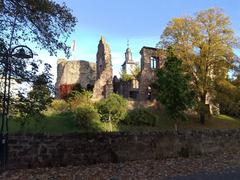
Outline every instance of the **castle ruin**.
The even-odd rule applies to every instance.
[[[82,60],[78,60],[68,61],[64,59],[58,60],[57,65],[57,71],[56,94],[57,98],[65,98],[76,86],[80,85],[82,88],[93,91],[93,95],[92,100],[97,101],[107,97],[111,93],[113,92],[121,95],[127,99],[131,102],[136,102],[137,105],[143,105],[149,106],[148,103],[153,103],[154,106],[155,95],[154,91],[151,86],[156,78],[155,74],[155,70],[160,68],[163,66],[166,56],[165,51],[156,48],[148,47],[143,47],[140,52],[141,57],[140,66],[140,72],[138,76],[126,81],[124,81],[116,76],[113,77],[113,74],[110,48],[106,41],[104,37],[101,37],[98,46],[98,50],[96,56],[96,63],[94,63]],[[129,75],[134,69],[137,65],[137,63],[133,61],[131,49],[128,47],[125,53],[125,60],[122,66],[122,71]],[[213,103],[208,99],[206,103],[209,105],[211,114],[215,107],[214,103]]]
[[[106,98],[109,94],[113,92],[112,77],[113,72],[112,68],[111,55],[110,49],[108,44],[106,43],[105,38],[101,37],[101,38],[98,45],[98,50],[96,58],[96,64],[97,68],[96,75],[96,79],[93,90],[93,95],[92,99],[95,101],[97,101],[103,98]]]
[[[95,101],[105,98],[111,93],[113,92],[117,93],[130,100],[135,101],[144,101],[153,100],[154,96],[152,92],[151,85],[155,77],[154,70],[162,67],[164,56],[159,55],[159,50],[155,48],[149,47],[143,47],[140,52],[141,56],[141,67],[140,71],[139,76],[132,79],[128,81],[122,82],[121,78],[113,77],[112,63],[111,58],[111,50],[104,37],[101,38],[98,45],[98,50],[96,56],[96,63],[92,63],[82,60],[76,61],[58,60],[56,91],[59,98],[63,98],[72,91],[74,86],[79,85],[84,88],[89,90],[92,86],[93,95],[92,99]],[[132,53],[130,48],[128,47],[125,53],[125,60],[122,66],[122,71],[127,74],[131,74],[131,73],[138,64],[132,59]]]
[[[101,36],[98,46],[98,51],[96,57],[96,63],[86,61],[82,60],[74,60],[68,61],[64,59],[57,60],[57,72],[56,93],[57,98],[65,98],[75,87],[80,85],[83,88],[89,90],[93,90],[93,100],[96,101],[107,97],[112,91],[112,71],[111,52],[109,46],[106,42],[105,38]]]

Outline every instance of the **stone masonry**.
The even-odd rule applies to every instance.
[[[64,59],[60,59],[57,63],[57,76],[56,89],[56,93],[57,97],[61,97],[61,98],[65,95],[71,92],[72,88],[76,85],[80,84],[83,88],[87,88],[89,86],[93,86],[95,82],[96,78],[96,65],[95,63],[91,63],[87,61],[79,60],[81,61],[68,61]]]
[[[139,81],[139,100],[142,101],[151,100],[153,99],[152,94],[152,90],[151,85],[155,77],[155,70],[161,68],[164,62],[164,56],[162,52],[158,49],[150,47],[143,47],[140,52],[141,56],[141,71]]]
[[[232,130],[197,130],[185,131],[177,133],[173,131],[145,132],[133,133],[128,132],[110,133],[105,133],[54,135],[46,135],[40,134],[30,135],[18,134],[9,136],[9,169],[22,168],[47,167],[65,166],[69,165],[94,164],[98,163],[121,162],[137,160],[154,160],[177,157],[183,157],[212,154],[215,156],[225,153],[236,153],[240,151],[240,129],[234,129]]]
[[[113,92],[113,87],[112,83],[113,75],[112,77],[113,72],[112,69],[111,54],[109,46],[106,42],[105,38],[103,37],[101,37],[101,38],[98,45],[98,51],[96,57],[97,74],[96,76],[97,78],[94,87],[93,91],[93,95],[92,99],[93,101],[97,101],[101,99],[106,98],[109,94]]]

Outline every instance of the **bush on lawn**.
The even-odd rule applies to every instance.
[[[90,105],[84,105],[86,106],[81,106],[77,108],[74,112],[76,124],[77,124],[79,128],[82,128],[88,130],[100,130],[100,117],[97,110],[94,106]]]
[[[155,126],[156,122],[156,116],[155,116],[148,110],[144,108],[136,108],[138,109],[134,109],[130,111],[129,111],[127,116],[123,122],[124,123],[128,125],[134,125],[138,126],[143,125],[151,126]]]
[[[125,99],[121,96],[117,94],[112,93],[106,98],[99,101],[97,105],[98,109],[98,113],[99,112],[101,116],[101,120],[107,122],[113,122],[117,124],[117,123],[125,118],[127,114],[127,100]]]
[[[58,99],[54,99],[56,100],[53,100],[50,106],[51,109],[58,113],[63,113],[68,111],[69,109],[69,104],[64,100]]]

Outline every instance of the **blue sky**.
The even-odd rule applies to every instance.
[[[105,37],[111,49],[112,55],[112,60],[114,68],[114,74],[118,74],[119,71],[124,60],[124,53],[127,47],[127,39],[129,39],[131,49],[133,53],[133,57],[135,61],[140,61],[140,57],[139,52],[143,46],[150,46],[154,47],[159,40],[160,36],[167,24],[172,18],[192,15],[201,10],[205,10],[212,7],[218,7],[223,9],[225,14],[231,18],[232,26],[238,36],[240,36],[240,12],[240,0],[158,0],[56,0],[60,3],[65,2],[72,10],[73,15],[77,17],[78,21],[75,31],[71,36],[68,42],[69,46],[74,39],[77,43],[76,56],[75,54],[76,59],[87,60],[95,62],[96,60],[97,45],[101,35]],[[56,60],[64,56],[61,52],[57,57],[49,57],[46,51],[42,51],[41,55],[38,57],[46,59],[53,65],[53,73],[56,74]]]

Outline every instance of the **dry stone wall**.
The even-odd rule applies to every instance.
[[[216,155],[230,152],[232,153],[240,151],[240,129],[236,129],[234,130],[212,130],[188,131],[177,133],[173,131],[168,131],[141,133],[112,133],[90,134],[79,134],[57,135],[24,135],[20,134],[16,135],[10,135],[9,140],[9,168],[25,168],[44,167],[89,164],[99,163],[120,162],[136,160],[157,159],[177,157],[181,156],[185,157],[199,155],[203,156],[210,153]]]

